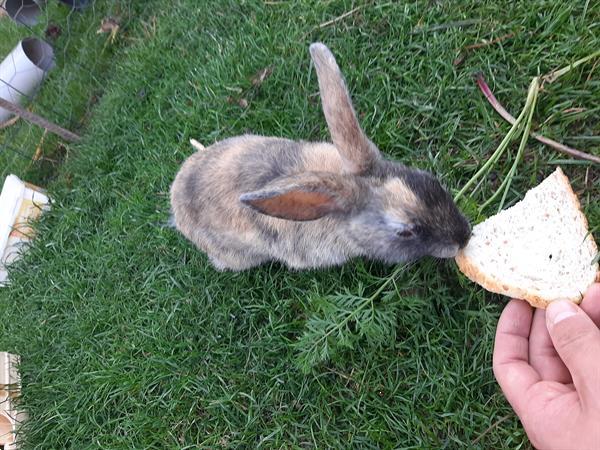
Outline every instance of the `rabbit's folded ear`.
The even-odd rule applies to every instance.
[[[331,51],[323,43],[312,43],[310,47],[310,53],[316,69],[324,113],[330,132],[333,143],[347,163],[352,173],[360,174],[367,172],[380,157],[379,150],[365,135],[358,121],[341,72]]]
[[[341,214],[349,212],[358,203],[359,193],[359,188],[353,179],[342,175],[322,172],[308,172],[300,174],[278,178],[260,190],[242,194],[240,198],[241,202],[261,213],[278,218],[299,221],[308,221],[318,219],[330,214]]]

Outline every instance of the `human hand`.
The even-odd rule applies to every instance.
[[[568,301],[551,303],[546,310],[538,309],[534,311],[529,304],[521,300],[511,300],[503,311],[497,327],[493,359],[494,374],[507,399],[519,417],[532,444],[539,449],[579,450],[600,448],[600,329],[600,284],[594,284],[588,290],[580,307]]]

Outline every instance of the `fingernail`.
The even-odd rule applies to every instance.
[[[554,302],[550,304],[547,308],[546,313],[546,317],[550,324],[555,325],[560,322],[572,316],[576,315],[578,311],[576,306],[570,301],[563,300],[563,301]]]

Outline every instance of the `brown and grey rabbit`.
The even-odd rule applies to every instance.
[[[184,162],[171,188],[172,211],[176,228],[206,254],[217,269],[240,271],[273,260],[279,261],[294,269],[322,267],[342,264],[350,258],[360,256],[389,263],[412,261],[427,255],[443,258],[454,257],[470,238],[470,226],[448,193],[430,173],[384,159],[375,145],[366,137],[359,124],[341,73],[333,55],[325,45],[315,42],[309,49],[316,69],[324,112],[333,143],[314,143],[250,135],[229,138],[197,152]]]

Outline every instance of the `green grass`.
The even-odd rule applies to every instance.
[[[92,114],[81,144],[75,146],[49,188],[56,204],[39,225],[39,239],[12,273],[13,285],[0,291],[0,348],[22,354],[23,406],[30,415],[23,436],[24,448],[529,448],[527,438],[494,381],[490,363],[494,331],[504,300],[465,281],[452,264],[427,260],[405,270],[374,304],[395,321],[383,344],[354,338],[353,348],[335,347],[333,358],[305,374],[299,369],[297,344],[310,318],[321,317],[328,302],[343,295],[371,296],[394,268],[358,260],[330,270],[291,272],[276,264],[237,274],[215,272],[205,257],[171,229],[163,227],[168,217],[168,188],[180,164],[192,151],[187,141],[192,136],[206,144],[250,130],[255,133],[303,139],[328,139],[318,100],[316,79],[309,62],[308,43],[321,39],[333,49],[346,76],[365,130],[386,155],[435,172],[456,192],[491,154],[509,128],[491,109],[471,79],[476,69],[484,71],[499,100],[515,115],[522,108],[530,79],[589,54],[597,48],[600,12],[592,3],[536,0],[505,6],[492,1],[364,3],[360,10],[328,27],[318,26],[359,5],[348,1],[315,2],[207,1],[180,0],[168,3],[149,0],[132,21],[113,60],[109,84]],[[589,64],[568,74],[541,92],[533,125],[545,135],[598,155],[598,69]],[[514,178],[507,199],[510,204],[562,161],[593,227],[600,223],[598,168],[573,162],[531,140]],[[462,206],[471,213],[491,195],[511,166],[511,160],[503,157],[495,171]],[[474,51],[456,68],[453,63],[463,46],[514,32],[514,38]],[[250,89],[252,76],[269,65],[274,73],[257,89]],[[239,98],[248,100],[248,108],[239,107]],[[508,151],[515,157],[518,141]]]

